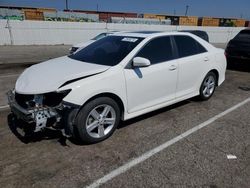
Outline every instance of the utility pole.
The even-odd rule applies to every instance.
[[[68,0],[65,0],[66,10],[68,10]]]
[[[186,15],[187,17],[189,6],[190,5],[186,5],[185,17]]]
[[[14,43],[13,34],[12,36],[12,31],[9,18],[8,13],[7,16],[7,22],[5,28],[8,28],[9,33],[10,37],[10,42],[12,46]]]
[[[97,13],[99,10],[99,5],[97,3],[96,7]]]
[[[174,17],[176,14],[176,10],[174,8]]]

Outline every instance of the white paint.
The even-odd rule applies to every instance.
[[[226,60],[223,50],[218,49],[200,38],[189,33],[171,32],[161,32],[151,34],[131,33],[117,33],[113,36],[136,37],[145,37],[145,39],[140,43],[118,64],[108,69],[104,72],[68,84],[60,88],[60,90],[66,90],[71,89],[71,92],[63,99],[64,101],[82,106],[87,101],[98,94],[107,93],[111,93],[119,97],[123,103],[124,108],[123,121],[164,107],[198,95],[200,88],[202,82],[209,71],[214,69],[218,71],[219,77],[218,86],[225,80]],[[151,66],[135,69],[129,69],[125,68],[148,41],[161,37],[170,36],[172,35],[186,35],[196,40],[206,48],[207,52],[171,61],[158,63]],[[47,93],[57,90],[59,86],[68,81],[69,71],[72,79],[76,78],[72,68],[73,66],[69,58],[57,60],[58,66],[52,67],[50,63],[43,66],[44,62],[37,66],[35,65],[27,69],[19,78],[16,84],[16,92],[24,94],[33,94],[44,93],[46,88]],[[203,64],[203,58],[209,58],[209,61],[206,61],[206,65],[199,69],[193,62],[201,58],[198,64]],[[182,69],[181,62],[185,63],[189,68],[184,70],[179,75],[178,70]],[[60,65],[60,72],[55,74],[54,69]],[[191,77],[191,79],[182,79],[178,81],[183,75],[184,78]],[[86,66],[81,61],[79,66]],[[74,72],[79,74],[80,69]],[[184,86],[189,82],[188,88]],[[46,72],[46,78],[42,75]],[[218,55],[219,60],[215,60]],[[178,87],[178,92],[175,91]],[[48,70],[53,70],[52,72]]]
[[[157,31],[172,31],[193,29],[194,30],[203,30],[207,32],[209,36],[211,43],[226,43],[236,35],[239,31],[243,29],[238,27],[212,27],[190,26],[179,26],[157,25],[133,24],[104,23],[70,22],[43,21],[36,21],[26,20],[22,21],[14,20],[10,20],[9,25],[12,33],[13,43],[15,45],[45,45],[68,44],[76,44],[81,42],[85,42],[89,40],[100,33],[114,30],[123,31],[153,30]],[[11,44],[11,41],[9,31],[6,27],[6,20],[0,20],[0,45]]]
[[[229,154],[227,155],[227,159],[231,160],[232,159],[237,159],[237,157],[235,155]]]
[[[112,171],[106,175],[90,184],[87,188],[96,188],[119,175],[127,171],[138,164],[143,162],[158,153],[172,145],[181,140],[201,129],[209,125],[214,122],[218,119],[226,115],[240,107],[249,102],[250,102],[250,98],[247,98],[247,99],[241,102],[219,114],[196,126],[189,130],[176,137],[149,151],[140,156],[125,164]]]
[[[2,105],[4,106],[0,106],[0,109],[4,109],[9,108],[9,105]]]
[[[83,77],[94,74],[100,73],[110,68],[110,66],[99,65],[92,63],[86,63],[72,59],[66,56],[52,59],[45,62],[34,65],[26,69],[19,77],[15,85],[15,89],[17,93],[24,94],[38,94],[56,91],[62,85],[68,81]],[[47,75],[44,77],[45,73]],[[59,70],[61,71],[54,71]]]

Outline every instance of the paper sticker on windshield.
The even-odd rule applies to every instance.
[[[122,41],[129,42],[135,42],[139,39],[135,38],[131,38],[128,37],[124,38],[123,37]]]

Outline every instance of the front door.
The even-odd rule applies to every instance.
[[[135,57],[141,57],[149,59],[151,63],[151,65],[147,67],[136,67],[128,68],[124,69],[127,90],[128,112],[131,113],[142,110],[146,108],[151,107],[155,105],[175,99],[175,93],[177,81],[178,63],[174,55],[171,40],[169,36],[164,36],[153,39],[144,46]]]

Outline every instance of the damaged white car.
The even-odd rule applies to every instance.
[[[83,141],[89,143],[96,143],[109,137],[115,130],[121,120],[126,120],[172,104],[198,95],[203,100],[209,99],[214,93],[216,86],[221,85],[225,78],[226,62],[224,51],[215,47],[198,37],[188,33],[171,32],[167,33],[161,32],[125,32],[111,35],[97,41],[71,55],[54,59],[32,66],[24,71],[17,80],[14,90],[8,92],[9,103],[11,110],[16,117],[30,123],[30,127],[35,132],[51,127],[62,130],[67,135],[77,136]]]

